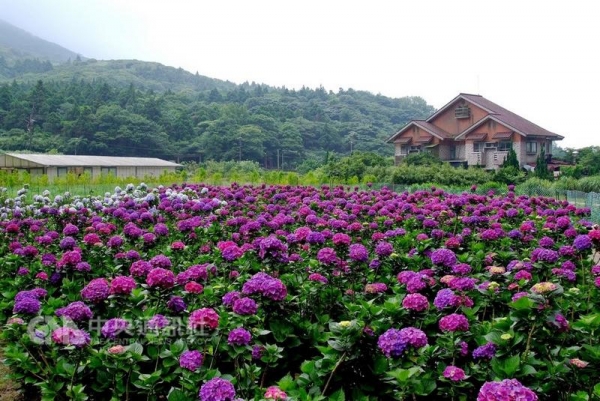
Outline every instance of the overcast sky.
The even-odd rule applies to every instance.
[[[0,0],[0,18],[45,39],[61,45],[86,57],[100,59],[135,59],[158,62],[207,76],[239,83],[246,81],[293,88],[322,86],[335,92],[340,88],[364,90],[392,97],[420,96],[438,109],[461,92],[480,94],[543,127],[566,137],[558,144],[563,147],[580,147],[600,144],[600,129],[595,120],[600,114],[600,3],[595,1],[479,0],[343,0],[272,0],[217,0],[211,1],[189,0]]]

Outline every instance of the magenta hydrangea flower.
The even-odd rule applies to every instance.
[[[320,282],[324,284],[326,284],[328,283],[328,279],[322,275],[318,273],[311,273],[308,277],[308,279],[309,281]]]
[[[148,274],[146,278],[146,282],[150,288],[155,288],[168,289],[173,287],[175,283],[175,276],[173,272],[169,270],[162,268],[153,268]]]
[[[194,281],[189,281],[191,282],[186,283],[184,287],[184,290],[189,293],[194,294],[199,294],[203,292],[204,288],[202,285]]]
[[[199,393],[199,401],[233,401],[236,394],[235,388],[232,383],[224,379],[217,377],[210,380],[201,386]]]
[[[181,354],[179,358],[179,365],[183,368],[191,371],[195,371],[200,368],[203,362],[203,354],[199,351],[194,350],[190,351],[186,351]]]
[[[229,333],[228,338],[228,344],[238,346],[244,346],[250,343],[252,337],[250,332],[243,328],[236,328]]]
[[[131,293],[136,286],[136,282],[133,278],[126,276],[117,276],[111,281],[110,288],[110,293],[112,294],[127,295],[131,294]]]
[[[286,393],[277,386],[269,386],[265,392],[264,397],[265,399],[282,400],[286,400],[288,397]]]
[[[335,250],[331,248],[326,247],[321,249],[320,249],[317,254],[317,260],[322,263],[328,265],[334,264],[338,261],[338,257],[336,252]]]
[[[477,401],[537,401],[538,399],[537,395],[530,389],[524,386],[517,379],[506,379],[500,382],[485,382],[478,393]]]
[[[365,285],[365,293],[370,294],[378,294],[387,291],[388,286],[384,283],[370,283]]]
[[[132,276],[135,277],[144,277],[152,270],[152,266],[149,262],[142,260],[137,260],[131,264],[129,271]]]
[[[402,305],[406,309],[418,312],[426,311],[429,307],[429,302],[427,297],[417,293],[407,294],[403,300]]]
[[[444,377],[452,381],[461,381],[465,379],[466,377],[464,370],[455,366],[447,366],[444,371],[443,374]]]
[[[188,326],[193,329],[208,329],[213,330],[217,328],[219,324],[219,317],[218,313],[211,308],[203,308],[191,312],[188,322]]]
[[[335,233],[332,238],[332,242],[337,246],[346,246],[350,245],[351,241],[351,237],[348,235],[344,233]]]
[[[442,331],[446,332],[467,331],[469,330],[469,324],[468,320],[465,315],[454,313],[453,314],[442,317],[439,322],[439,327]]]
[[[80,293],[83,299],[86,301],[94,303],[98,303],[108,298],[110,294],[110,286],[107,280],[103,278],[97,278],[92,280],[82,289]]]
[[[51,339],[55,344],[69,346],[71,345],[80,348],[90,344],[91,340],[90,335],[83,330],[76,329],[68,327],[61,327],[54,330],[51,335]]]

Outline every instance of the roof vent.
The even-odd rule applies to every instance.
[[[468,118],[470,117],[470,109],[468,106],[464,105],[465,106],[458,106],[455,110],[455,116],[457,119]]]

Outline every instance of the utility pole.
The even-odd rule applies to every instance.
[[[354,154],[353,153],[353,144],[357,134],[353,131],[351,131],[348,136],[350,144],[350,155]]]
[[[282,148],[281,153],[281,167],[282,171],[284,169],[283,158],[283,154],[284,152]]]
[[[242,138],[240,135],[239,140],[239,150],[238,161],[241,161],[242,147]]]
[[[279,158],[279,149],[277,149],[277,157],[276,159],[277,167],[278,171],[280,169]]]

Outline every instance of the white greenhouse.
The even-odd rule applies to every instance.
[[[88,172],[92,178],[107,174],[112,174],[117,177],[133,177],[158,176],[164,172],[173,172],[182,165],[156,158],[128,157],[95,156],[73,155],[39,154],[4,153],[0,153],[0,169],[9,170],[26,170],[32,175],[47,175],[50,180],[72,173],[78,175]]]

